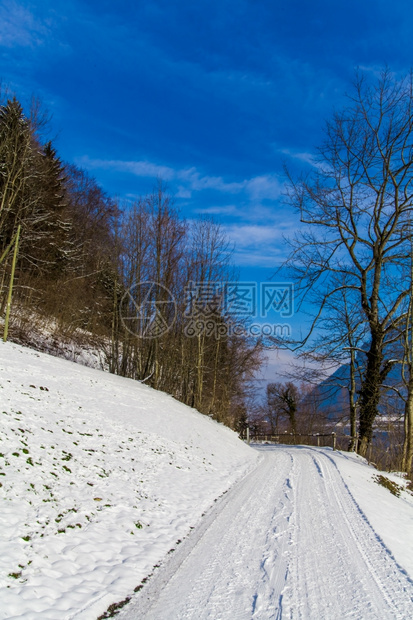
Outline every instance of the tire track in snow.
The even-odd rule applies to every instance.
[[[292,511],[291,501],[288,496],[288,477],[293,465],[291,457],[286,453],[271,453],[265,455],[256,469],[239,483],[225,496],[224,505],[214,507],[211,514],[205,517],[211,521],[208,528],[200,534],[194,531],[189,538],[195,535],[196,543],[187,557],[181,562],[179,570],[173,575],[168,575],[167,565],[164,576],[160,570],[149,586],[143,589],[134,608],[128,610],[122,618],[169,620],[235,620],[245,618],[262,618],[263,608],[271,607],[271,614],[279,605],[280,594],[288,572],[283,551],[289,536],[288,522]],[[186,553],[182,544],[178,553]]]
[[[322,467],[328,482],[326,488],[333,503],[333,495],[347,525],[348,531],[365,563],[365,571],[374,581],[380,593],[378,600],[384,599],[388,604],[388,618],[410,618],[413,614],[413,583],[406,573],[397,563],[392,555],[383,542],[373,529],[365,515],[351,493],[334,461],[325,454]],[[384,618],[383,608],[381,607],[376,611]],[[319,460],[319,455],[312,458]],[[353,527],[356,520],[357,528]],[[354,518],[355,512],[358,518]]]
[[[263,450],[263,458],[258,467],[222,497],[192,533],[137,597],[135,605],[118,616],[126,620],[265,620],[278,618],[326,620],[348,618],[361,620],[406,620],[413,617],[413,583],[400,568],[370,525],[351,494],[335,464],[324,451],[310,448],[278,446]]]
[[[413,587],[411,581],[400,568],[377,536],[351,495],[338,469],[325,453],[309,448],[297,448],[295,454],[300,463],[300,474],[296,482],[296,493],[297,521],[294,534],[295,550],[291,568],[291,582],[286,589],[284,609],[288,618],[354,618],[366,620],[409,619],[413,614]]]

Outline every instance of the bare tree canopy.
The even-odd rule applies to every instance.
[[[308,226],[291,241],[292,249],[289,263],[301,288],[301,293],[316,304],[317,310],[313,326],[317,325],[329,306],[343,306],[343,294],[347,304],[357,304],[362,314],[362,323],[357,316],[349,327],[353,341],[357,339],[354,331],[368,329],[365,345],[366,364],[362,376],[359,401],[359,430],[361,442],[360,452],[364,454],[371,439],[373,424],[378,411],[381,387],[394,362],[387,354],[387,346],[394,337],[394,329],[405,320],[405,303],[409,293],[403,282],[411,234],[411,216],[413,201],[413,83],[411,74],[400,80],[386,70],[373,83],[362,74],[357,74],[348,107],[334,114],[326,126],[326,138],[318,153],[313,172],[296,180],[290,176],[289,199],[301,214],[301,221]]]

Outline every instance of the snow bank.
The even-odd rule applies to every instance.
[[[2,507],[0,518],[0,619],[60,619],[81,618],[94,620],[112,604],[129,596],[154,567],[196,524],[205,510],[257,461],[260,455],[243,444],[233,432],[166,395],[133,381],[88,368],[10,343],[0,343],[0,417],[1,421],[0,476]]]
[[[338,468],[348,488],[356,503],[371,525],[378,536],[389,550],[397,562],[413,581],[413,495],[411,491],[406,490],[406,479],[397,473],[380,472],[372,465],[368,464],[364,458],[353,453],[342,452],[325,449]],[[380,475],[393,482],[399,487],[399,496],[394,495],[377,481]]]

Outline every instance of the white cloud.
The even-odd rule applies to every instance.
[[[283,232],[282,227],[273,224],[269,225],[252,225],[240,223],[242,224],[233,224],[223,225],[222,229],[228,238],[235,246],[236,263],[240,265],[267,267],[274,267],[279,264],[286,258],[287,250],[282,236]]]
[[[141,177],[159,177],[166,181],[174,179],[176,176],[175,172],[172,168],[155,164],[147,161],[134,161],[114,160],[92,159],[87,156],[80,158],[76,161],[82,166],[90,170],[97,169],[113,170],[121,172],[126,172]]]
[[[34,47],[42,43],[48,34],[48,28],[45,23],[40,22],[29,10],[17,2],[11,0],[7,0],[0,5],[0,45],[6,47],[11,48],[19,46],[24,47]]]
[[[258,378],[265,383],[264,388],[267,382],[279,381],[284,382],[289,379],[288,375],[291,371],[292,364],[296,363],[296,359],[292,351],[279,349],[270,349],[266,351],[267,359],[261,370],[260,376]]]
[[[280,238],[280,233],[273,227],[243,224],[239,225],[235,224],[225,226],[226,233],[240,248],[244,248],[257,245],[258,244],[269,243],[274,243],[275,239]]]
[[[245,188],[247,192],[253,200],[259,200],[267,199],[274,200],[280,197],[283,189],[283,185],[275,175],[264,175],[255,177],[245,182]]]
[[[302,161],[316,168],[320,168],[320,165],[315,158],[314,154],[306,152],[295,152],[288,149],[280,149],[279,153],[280,152],[289,157],[297,160]]]
[[[77,160],[78,164],[90,170],[97,169],[111,170],[129,173],[141,177],[157,177],[167,181],[178,181],[177,196],[183,198],[190,198],[193,192],[198,192],[208,190],[213,190],[223,193],[234,195],[245,193],[250,200],[257,202],[264,200],[276,200],[281,194],[283,185],[276,175],[262,175],[240,181],[227,181],[221,176],[202,175],[195,167],[179,169],[175,169],[169,166],[156,164],[145,160],[135,161],[113,160],[93,159],[85,156]]]
[[[222,206],[211,206],[211,207],[195,209],[195,213],[207,215],[240,215],[240,211],[238,207],[234,205],[226,205]]]
[[[224,218],[231,218],[233,223],[222,223],[222,230],[235,249],[235,260],[238,265],[274,268],[286,259],[288,252],[283,236],[292,234],[299,224],[298,218],[286,207],[275,209],[263,203],[264,200],[273,201],[277,200],[282,192],[283,184],[276,175],[261,175],[235,182],[225,180],[222,176],[202,175],[196,167],[175,169],[170,166],[161,165],[145,160],[135,161],[92,159],[86,156],[77,160],[78,164],[92,170],[99,169],[123,172],[142,177],[160,178],[171,183],[171,188],[177,198],[186,199],[192,198],[194,193],[211,190],[235,197],[232,203],[194,209],[194,213],[220,216]]]
[[[208,176],[209,175],[203,176],[194,167],[189,169],[185,169],[177,171],[177,177],[181,180],[187,183],[190,188],[194,191],[200,191],[208,189],[213,189],[221,192],[235,194],[243,190],[246,182],[234,182],[228,183],[224,181],[222,177]]]
[[[192,193],[189,189],[184,187],[184,186],[179,185],[176,192],[176,197],[184,199],[191,198],[192,194]]]

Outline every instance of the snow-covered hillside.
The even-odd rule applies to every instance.
[[[165,395],[135,382],[15,345],[0,343],[0,619],[97,620],[115,612],[127,620],[269,620],[275,618],[385,620],[413,618],[413,497],[398,474],[381,474],[357,455],[301,446],[245,446],[233,432]]]
[[[0,343],[0,495],[2,503],[0,518],[0,619],[68,619],[77,617],[94,620],[111,605],[131,595],[154,568],[196,525],[204,511],[257,461],[259,455],[240,441],[235,433],[169,397],[133,381],[88,368],[9,343]]]

